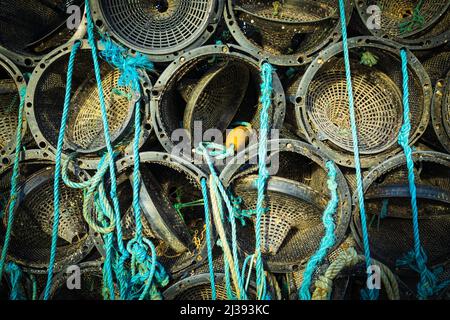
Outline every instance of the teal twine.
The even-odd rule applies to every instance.
[[[115,163],[113,157],[114,152],[111,140],[107,115],[107,111],[102,84],[100,67],[98,59],[98,52],[97,50],[94,32],[95,28],[92,18],[89,0],[85,0],[85,7],[87,22],[87,27],[88,41],[90,45],[93,61],[95,75],[98,89],[98,93],[100,105],[105,140],[108,154],[110,155],[109,162],[109,171],[111,186],[110,194],[113,204],[116,225],[117,239],[119,250],[121,254],[127,256],[127,252],[123,242],[123,236],[121,224],[121,220],[120,207],[117,195],[117,185],[115,167]]]
[[[81,47],[81,42],[77,41],[72,46],[67,69],[66,89],[62,115],[60,128],[58,136],[57,147],[55,158],[55,162],[54,183],[53,187],[54,195],[54,212],[51,242],[50,256],[47,274],[47,281],[44,293],[44,300],[48,300],[52,286],[54,266],[56,257],[58,234],[60,215],[60,189],[61,163],[62,152],[63,148],[65,131],[67,124],[71,96],[72,80],[75,59],[79,48]]]
[[[327,161],[326,166],[328,173],[328,178],[327,185],[331,195],[331,197],[323,214],[322,220],[325,230],[325,234],[321,240],[320,246],[308,262],[303,275],[303,281],[299,293],[300,300],[311,300],[310,288],[313,275],[318,266],[326,256],[329,249],[334,246],[336,240],[334,232],[335,230],[334,215],[338,206],[338,198],[336,176],[336,169],[334,163],[331,161]]]
[[[153,65],[147,57],[139,53],[134,56],[128,55],[128,50],[116,44],[109,38],[109,37],[105,36],[100,40],[105,49],[101,52],[101,56],[109,63],[119,69],[121,75],[117,83],[122,86],[129,86],[137,95],[141,96],[139,81],[140,77],[139,70],[149,70],[153,69]],[[141,121],[139,98],[135,105],[135,129],[133,147],[133,158],[134,162],[133,175],[133,209],[135,220],[135,242],[129,251],[133,260],[138,255],[142,257],[142,251],[146,250],[144,242],[148,245],[151,241],[143,238],[142,231],[141,209],[139,201],[140,187],[140,177],[139,168],[140,164],[139,147],[139,143],[141,132]],[[142,300],[150,290],[154,293],[156,289],[152,287],[152,281],[153,275],[149,273],[149,278],[145,279],[141,276],[132,277],[132,282],[135,286],[140,281],[145,281],[145,287],[144,292],[138,298]],[[155,269],[156,261],[156,254],[152,253],[151,260],[151,270]],[[143,263],[147,269],[149,261],[142,262],[142,259],[135,259],[140,263]],[[152,243],[150,250],[154,247]]]
[[[266,167],[267,146],[269,125],[269,109],[271,105],[272,83],[272,77],[273,67],[268,63],[266,62],[261,65],[261,94],[260,101],[262,105],[262,108],[260,116],[260,133],[258,149],[258,174],[257,187],[258,193],[256,211],[255,234],[256,278],[258,300],[266,299],[266,281],[261,251],[261,222],[262,216],[265,212],[264,202],[266,185],[269,177],[269,173]]]
[[[230,268],[228,261],[225,257],[226,256],[223,256],[224,262],[224,269],[225,279],[225,283],[227,298],[229,300],[237,300],[237,298],[234,293],[232,287],[231,283]]]
[[[400,53],[402,64],[403,86],[403,123],[398,138],[398,143],[403,149],[405,156],[408,173],[409,191],[410,191],[412,212],[414,246],[413,251],[406,254],[404,258],[397,261],[397,266],[402,266],[407,265],[420,274],[420,280],[417,286],[417,291],[419,299],[426,299],[431,296],[435,295],[440,287],[437,280],[437,275],[427,268],[427,256],[421,244],[419,227],[419,223],[416,190],[414,172],[414,162],[412,154],[412,150],[409,144],[409,139],[411,128],[409,116],[410,111],[409,106],[409,86],[408,63],[408,55],[406,49],[401,49]]]
[[[23,273],[20,267],[16,264],[12,262],[10,262],[6,264],[5,268],[5,272],[9,274],[10,275],[11,289],[10,296],[10,300],[25,300],[24,293],[23,295],[21,284],[21,280],[23,276]]]
[[[36,277],[32,274],[30,274],[30,279],[32,283],[32,299],[33,301],[37,300],[37,282]]]
[[[347,89],[349,100],[349,106],[350,120],[352,135],[354,156],[356,175],[357,188],[359,211],[360,211],[361,225],[363,241],[364,253],[366,265],[366,270],[368,271],[371,265],[370,250],[369,237],[367,227],[367,223],[364,200],[363,182],[360,164],[358,138],[358,132],[354,107],[354,102],[352,84],[349,52],[347,38],[347,33],[345,9],[344,0],[339,0],[340,18],[342,33],[342,39],[346,76]],[[372,300],[376,300],[378,297],[378,290],[372,289],[373,290],[366,289],[370,291],[367,296]]]
[[[8,210],[8,216],[6,229],[5,233],[3,246],[0,259],[0,278],[2,280],[3,270],[7,256],[10,240],[14,219],[15,208],[18,195],[17,192],[17,181],[20,173],[19,171],[20,153],[22,136],[23,118],[23,112],[26,92],[26,88],[24,85],[19,91],[20,97],[20,101],[18,113],[18,123],[16,133],[16,139],[15,154],[13,168],[13,172],[11,178],[11,185],[10,198]]]
[[[200,143],[195,152],[202,155],[205,159],[210,170],[212,179],[211,180],[213,192],[215,193],[218,200],[223,200],[230,215],[234,215],[234,210],[233,205],[226,190],[225,189],[218,176],[214,167],[211,157],[215,157],[217,159],[222,159],[233,154],[234,152],[234,147],[232,144],[227,150],[225,146],[214,143],[206,142]],[[241,272],[240,271],[238,255],[237,241],[236,237],[232,235],[232,253],[238,284],[242,299],[246,301],[247,297],[244,287],[243,279],[240,276]],[[218,206],[222,222],[224,217],[223,211],[222,201],[218,201]],[[226,265],[229,262],[225,262]]]
[[[216,294],[215,281],[213,261],[212,247],[211,228],[211,219],[209,209],[208,191],[206,179],[202,177],[201,181],[202,193],[204,201],[205,223],[206,228],[205,229],[206,244],[207,248],[208,262],[210,279],[211,289],[211,299],[216,301]]]

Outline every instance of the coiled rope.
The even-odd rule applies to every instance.
[[[365,257],[361,255],[358,255],[354,248],[350,247],[344,251],[342,251],[335,261],[332,262],[323,275],[319,276],[315,283],[315,289],[312,296],[312,300],[329,300],[332,292],[334,278],[346,268],[354,266],[359,263],[364,261]],[[385,288],[387,295],[390,300],[399,300],[400,298],[398,284],[396,278],[389,268],[380,262],[373,260],[374,264],[380,267],[381,275],[380,273],[381,280]]]

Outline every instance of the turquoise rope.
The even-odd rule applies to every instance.
[[[411,127],[409,116],[410,111],[409,106],[409,86],[408,63],[408,56],[406,50],[402,49],[400,52],[402,63],[403,87],[403,115],[404,121],[399,134],[398,143],[403,149],[405,156],[408,173],[409,190],[411,199],[414,245],[413,252],[408,253],[404,258],[396,262],[398,266],[408,265],[420,274],[420,280],[417,286],[417,291],[419,299],[425,299],[436,294],[444,285],[444,288],[450,284],[450,279],[442,284],[438,284],[436,273],[429,270],[427,266],[427,256],[421,244],[419,227],[419,223],[416,190],[414,172],[414,161],[412,155],[412,150],[409,144],[409,138]]]
[[[26,88],[25,86],[19,89],[20,98],[20,102],[18,112],[18,124],[16,132],[16,139],[15,154],[13,168],[13,172],[11,178],[11,182],[10,201],[8,209],[8,217],[3,246],[0,259],[0,278],[1,280],[9,247],[10,239],[15,216],[15,208],[18,195],[17,194],[17,181],[20,173],[19,171],[20,153],[22,136],[23,118],[23,112],[26,92]]]
[[[327,161],[326,166],[328,173],[328,179],[327,184],[328,188],[331,193],[331,197],[323,214],[322,220],[325,230],[325,234],[322,239],[318,249],[310,259],[303,274],[303,281],[299,293],[300,300],[311,300],[310,288],[314,272],[327,254],[328,250],[334,246],[336,240],[334,232],[335,230],[334,215],[338,206],[338,198],[336,176],[336,169],[334,163],[331,161]]]
[[[102,84],[100,67],[98,59],[98,52],[97,50],[94,32],[95,27],[92,18],[89,0],[85,0],[85,7],[87,22],[87,27],[88,41],[90,45],[93,61],[95,75],[98,89],[98,93],[104,131],[104,135],[108,154],[112,157],[109,158],[109,170],[111,185],[110,195],[113,203],[116,225],[117,241],[121,254],[126,256],[127,252],[123,242],[123,235],[121,225],[121,220],[120,207],[117,195],[117,185],[115,167],[115,163],[113,157],[114,153],[110,136],[109,126],[107,116],[107,111]]]
[[[201,181],[202,193],[204,201],[205,223],[206,228],[205,231],[206,241],[208,260],[209,271],[211,288],[211,299],[216,301],[216,293],[215,282],[214,271],[213,260],[211,236],[211,225],[209,208],[208,191],[206,179],[202,177]]]
[[[57,149],[55,157],[54,187],[53,185],[54,193],[54,213],[50,254],[47,281],[44,293],[44,300],[48,300],[52,285],[54,268],[57,248],[58,234],[60,215],[60,191],[61,161],[64,139],[65,131],[67,124],[71,96],[72,80],[75,59],[79,48],[81,47],[81,42],[78,41],[73,44],[69,59],[67,71],[66,88],[64,104],[57,144]]]
[[[261,67],[261,76],[262,80],[261,87],[261,94],[260,101],[262,105],[262,108],[260,116],[260,133],[258,149],[258,174],[257,187],[258,193],[256,210],[255,233],[256,279],[258,300],[266,299],[266,280],[261,251],[261,222],[262,216],[265,212],[264,202],[266,185],[269,177],[269,173],[266,167],[267,145],[269,125],[269,109],[271,105],[272,83],[272,77],[273,67],[268,63],[263,63]]]
[[[234,152],[234,147],[232,144],[228,150],[225,146],[209,142],[202,142],[195,151],[197,153],[203,155],[207,163],[211,173],[212,181],[211,180],[213,192],[217,195],[217,200],[222,199],[225,204],[229,214],[233,214],[234,208],[232,203],[215,170],[211,156],[213,156],[218,159],[222,159],[233,154]],[[247,296],[244,287],[243,279],[240,276],[241,272],[239,267],[239,263],[237,255],[237,243],[236,238],[232,243],[233,258],[239,289],[241,293],[241,299],[246,300]],[[218,201],[218,206],[222,222],[224,217],[223,210],[222,201]],[[225,264],[229,263],[225,260]]]
[[[20,267],[16,264],[12,262],[6,263],[5,272],[10,275],[11,289],[10,296],[10,300],[25,300],[25,298],[21,289],[21,283],[20,283],[23,276],[23,273]]]
[[[369,270],[371,263],[369,237],[367,227],[367,220],[366,216],[362,175],[361,171],[359,154],[358,135],[354,105],[349,52],[347,38],[347,33],[345,9],[344,0],[339,0],[340,18],[343,42],[342,40],[346,75],[347,90],[349,98],[349,109],[352,135],[354,156],[356,174],[358,201],[359,209],[360,213],[362,234],[365,260],[366,264],[366,269]],[[371,300],[376,300],[378,296],[378,290],[374,289],[370,290],[366,289],[369,291],[367,295]]]

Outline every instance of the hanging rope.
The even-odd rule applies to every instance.
[[[203,200],[205,216],[206,235],[206,241],[208,260],[209,271],[211,288],[211,299],[216,301],[216,294],[215,281],[213,261],[212,247],[211,228],[212,228],[211,223],[211,219],[209,210],[208,191],[206,178],[202,178],[201,181]]]
[[[339,0],[340,18],[342,33],[342,39],[346,76],[347,89],[349,100],[349,104],[350,122],[352,134],[353,148],[356,173],[357,190],[358,198],[358,204],[360,213],[362,234],[365,259],[367,272],[370,269],[371,263],[370,252],[369,237],[367,227],[364,199],[363,183],[359,156],[358,133],[354,104],[352,84],[350,62],[349,52],[347,40],[347,33],[345,9],[344,0]],[[377,290],[373,289],[369,290],[368,297],[372,300],[377,300]]]
[[[425,299],[436,294],[444,288],[450,285],[450,279],[438,285],[437,273],[430,271],[427,266],[427,256],[421,244],[419,227],[419,223],[416,191],[414,171],[414,163],[412,155],[412,150],[409,144],[409,138],[411,127],[409,115],[410,111],[409,106],[409,86],[408,63],[408,56],[406,50],[402,49],[400,52],[402,63],[403,87],[403,124],[399,133],[398,142],[403,149],[405,156],[408,173],[409,190],[411,199],[413,230],[414,246],[413,251],[405,255],[405,257],[397,261],[397,266],[409,266],[420,274],[420,280],[417,286],[417,291],[419,299]]]
[[[18,178],[20,174],[19,169],[20,155],[22,135],[23,119],[23,112],[25,100],[26,92],[26,87],[24,86],[19,89],[20,101],[18,112],[18,123],[16,133],[16,140],[14,161],[11,179],[11,188],[9,201],[7,223],[4,240],[3,246],[0,259],[0,279],[2,279],[3,271],[9,247],[10,239],[14,221],[14,216],[17,198],[18,196],[17,191],[17,187]]]
[[[256,268],[256,275],[257,295],[258,299],[266,299],[266,281],[261,251],[261,222],[262,216],[265,212],[264,200],[267,182],[269,175],[268,171],[266,167],[267,147],[269,124],[269,110],[271,105],[272,83],[272,77],[273,67],[268,63],[266,62],[261,65],[261,76],[262,80],[261,85],[261,95],[260,100],[262,107],[260,118],[260,132],[258,150],[258,174],[257,187],[258,193],[256,210],[255,233],[255,246]]]
[[[11,289],[10,296],[10,300],[26,300],[26,299],[22,291],[21,281],[23,277],[23,273],[20,267],[16,264],[12,262],[8,262],[5,267],[5,271],[10,277]]]
[[[215,170],[212,158],[223,159],[234,154],[234,147],[233,143],[228,149],[225,146],[214,143],[201,142],[195,151],[195,152],[202,155],[206,161],[210,171],[209,188],[211,200],[213,216],[217,222],[216,224],[224,253],[225,272],[227,269],[227,264],[229,264],[231,268],[231,273],[238,298],[245,300],[247,297],[244,287],[243,280],[240,276],[241,272],[240,273],[237,239],[235,234],[236,232],[236,226],[232,224],[235,223],[232,216],[234,211],[233,205]],[[224,202],[229,214],[228,218],[231,224],[232,230],[232,248],[230,249],[226,236],[225,230],[223,226],[224,216],[224,209],[222,205],[222,201]]]
[[[72,80],[75,58],[78,51],[81,46],[81,41],[76,41],[73,45],[71,51],[68,64],[67,73],[65,98],[64,102],[60,128],[58,136],[57,147],[55,158],[54,189],[54,212],[52,232],[49,264],[47,274],[47,281],[44,293],[44,300],[48,300],[52,284],[54,267],[55,263],[57,247],[59,222],[60,218],[60,195],[59,190],[60,186],[61,166],[61,160],[64,140],[64,136],[68,118],[71,95]]]
[[[325,257],[329,249],[335,245],[335,225],[333,216],[335,213],[338,206],[338,198],[336,176],[336,169],[334,163],[331,161],[327,161],[326,166],[328,173],[328,180],[327,182],[328,188],[331,193],[331,197],[323,214],[322,221],[325,228],[325,234],[322,239],[318,249],[308,262],[304,272],[302,285],[299,291],[299,297],[303,300],[311,300],[311,295],[309,291],[314,272]]]
[[[327,269],[324,275],[319,276],[315,283],[315,289],[312,296],[312,300],[326,300],[330,299],[333,287],[333,282],[337,275],[338,275],[346,268],[352,267],[359,263],[364,261],[365,257],[357,254],[354,248],[350,247],[341,253],[330,265]],[[389,268],[380,262],[373,260],[373,263],[380,267],[381,272],[380,276],[388,297],[391,300],[399,300],[400,298],[398,284],[395,276]]]

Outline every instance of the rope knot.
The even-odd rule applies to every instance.
[[[133,56],[129,54],[127,49],[113,42],[109,36],[105,35],[100,39],[105,49],[100,54],[107,62],[119,69],[121,75],[119,76],[118,85],[123,86],[130,86],[135,91],[139,91],[139,69],[152,70],[154,67],[153,63],[145,56],[140,53],[137,53]]]

